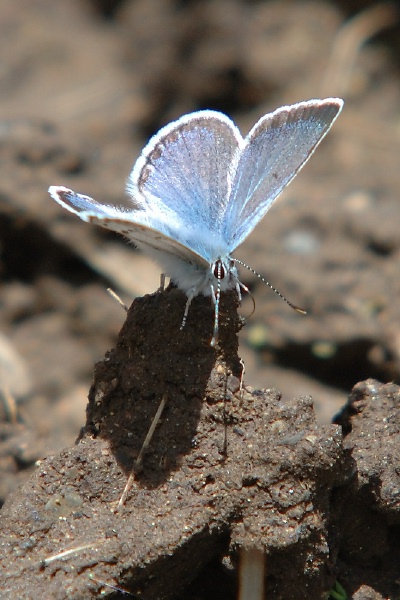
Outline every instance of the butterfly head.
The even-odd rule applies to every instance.
[[[228,256],[223,258],[219,258],[211,263],[210,265],[211,287],[215,289],[219,288],[222,291],[236,288],[238,284],[238,272],[234,260]]]
[[[240,282],[239,282],[237,269],[234,260],[227,256],[213,261],[210,265],[210,270],[211,278],[210,287],[211,295],[213,299],[215,307],[214,318],[214,325],[213,336],[211,342],[211,347],[215,346],[218,337],[219,319],[219,308],[221,292],[231,289],[236,289],[240,300]]]

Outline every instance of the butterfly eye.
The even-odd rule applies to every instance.
[[[216,279],[222,280],[224,279],[226,275],[226,271],[224,266],[221,260],[218,260],[214,265],[213,273]]]

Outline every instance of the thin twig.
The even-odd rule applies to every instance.
[[[167,395],[164,394],[159,405],[156,413],[153,419],[142,446],[133,468],[129,476],[122,494],[117,506],[118,511],[125,503],[128,494],[135,480],[136,474],[142,470],[143,454],[149,445],[153,436],[155,429],[161,417],[163,411],[167,402]]]

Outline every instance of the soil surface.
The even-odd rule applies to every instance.
[[[244,550],[264,553],[266,598],[318,598],[340,582],[350,598],[400,598],[399,463],[400,303],[399,168],[400,142],[399,16],[394,5],[359,2],[207,0],[79,1],[23,0],[18,3],[0,2],[1,96],[0,264],[2,277],[0,301],[0,414],[1,598],[75,598],[116,597],[212,599],[237,597]],[[239,309],[229,293],[221,306],[221,336],[218,349],[209,348],[214,313],[209,298],[195,298],[185,330],[179,330],[186,298],[172,287],[158,293],[160,269],[116,235],[84,223],[61,209],[47,194],[48,185],[63,185],[111,204],[124,203],[124,181],[149,137],[162,126],[185,113],[204,108],[224,111],[246,133],[262,115],[282,105],[329,95],[345,98],[345,109],[313,158],[235,254],[308,314],[301,317],[250,272],[241,268],[241,279],[255,299],[245,298]],[[123,509],[113,512],[162,397],[168,402]],[[128,317],[106,288],[109,286],[131,307]]]

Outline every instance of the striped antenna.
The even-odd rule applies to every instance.
[[[247,269],[255,275],[274,292],[282,299],[293,309],[297,312],[301,314],[306,315],[307,311],[293,304],[260,274],[248,265],[242,261],[236,258],[232,258],[233,261],[239,264]]]

